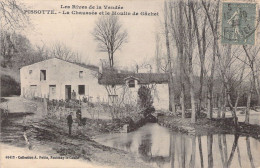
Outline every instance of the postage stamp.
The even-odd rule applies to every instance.
[[[246,45],[254,45],[256,40],[257,31],[257,8],[257,4],[256,3],[226,2],[222,2],[222,13],[221,42],[225,44]]]

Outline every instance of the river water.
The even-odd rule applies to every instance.
[[[140,159],[154,167],[170,168],[171,167],[180,167],[184,168],[189,167],[214,167],[218,168],[225,167],[243,168],[256,167],[260,167],[260,142],[254,138],[228,134],[219,134],[203,136],[193,136],[170,131],[170,130],[155,123],[156,124],[147,124],[134,132],[103,135],[94,139],[98,142],[104,145],[131,152],[135,154]]]

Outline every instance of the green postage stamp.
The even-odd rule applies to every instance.
[[[247,45],[254,45],[255,43],[255,39],[257,34],[256,31],[258,25],[256,21],[257,21],[257,7],[256,3],[247,3],[227,2],[223,2],[222,5],[222,27],[221,38],[221,42],[226,44]]]

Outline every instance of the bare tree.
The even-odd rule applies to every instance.
[[[156,72],[160,73],[161,72],[167,73],[169,68],[168,67],[168,55],[164,53],[162,47],[161,38],[159,34],[160,33],[156,33],[155,40],[156,38],[155,52],[155,56]]]
[[[40,62],[40,59],[43,60],[45,60],[49,58],[49,51],[47,47],[45,46],[47,45],[42,44],[44,45],[39,46],[41,45],[37,45],[35,46],[36,48],[36,55],[38,58]]]
[[[63,43],[59,42],[55,43],[50,49],[49,53],[49,57],[52,57],[59,58],[63,60],[79,63],[81,63],[81,55],[77,52],[75,52],[70,48]]]
[[[236,125],[237,123],[237,118],[236,114],[237,110],[238,102],[242,94],[243,90],[243,83],[248,75],[245,75],[246,59],[247,59],[243,54],[242,56],[242,51],[240,46],[237,47],[232,50],[232,49],[231,45],[227,45],[223,47],[222,46],[223,50],[220,52],[222,53],[218,58],[218,64],[216,65],[216,69],[218,70],[220,78],[219,78],[222,84],[222,90],[223,94],[222,103],[222,108],[219,106],[222,110],[222,118],[226,117],[225,116],[225,108],[226,104],[230,107],[231,113],[235,120],[234,121]],[[237,58],[241,56],[245,57],[244,58],[241,65],[241,61],[240,63]],[[233,97],[234,101],[231,100],[231,97]],[[235,90],[235,94],[234,92],[232,93],[233,90]],[[220,117],[220,114],[217,116]]]
[[[183,13],[184,2],[180,1],[176,1],[178,2],[172,2],[171,5],[170,15],[171,19],[170,25],[171,27],[171,32],[173,39],[175,42],[177,50],[177,54],[179,65],[178,70],[179,68],[178,74],[179,72],[180,84],[180,101],[182,113],[182,118],[185,118],[185,103],[184,105],[185,99],[185,84],[184,80],[185,68],[186,57],[184,53],[184,48],[185,42],[184,38],[185,34],[185,26],[183,22],[184,22]]]
[[[117,50],[121,48],[123,44],[127,42],[127,38],[128,34],[127,34],[126,30],[122,30],[122,25],[119,20],[118,16],[111,15],[109,16],[104,16],[99,18],[93,31],[92,34],[94,38],[98,43],[98,50],[102,52],[106,52],[108,53],[109,63],[109,67],[112,68],[114,67],[114,54]],[[117,90],[116,86],[106,85],[105,87],[110,98],[114,96],[112,95],[117,95]],[[114,116],[115,111],[115,106],[117,105],[117,101],[112,100],[113,108],[111,111],[112,116]]]
[[[200,79],[199,98],[199,103],[197,112],[199,116],[202,106],[202,95],[204,82],[205,64],[205,58],[207,46],[206,33],[207,19],[207,15],[204,14],[204,18],[198,14],[203,13],[201,12],[199,13],[199,9],[196,10],[198,12],[195,12],[194,4],[191,7],[193,19],[195,32],[196,33],[197,45],[199,53],[200,65]],[[203,22],[199,20],[200,17],[203,18]],[[199,22],[202,22],[202,26],[199,26]]]
[[[1,0],[0,3],[0,20],[1,30],[13,30],[22,29],[27,26],[29,22],[29,19],[26,14],[25,16],[24,9],[25,8],[22,3],[17,3],[17,1],[15,0]]]
[[[92,34],[94,38],[98,43],[98,50],[102,52],[107,52],[108,54],[109,61],[110,67],[114,67],[114,54],[117,50],[121,48],[123,44],[127,42],[127,38],[128,34],[127,34],[126,30],[123,30],[122,25],[119,20],[118,16],[111,15],[109,16],[100,17],[98,21],[97,20],[96,25]]]
[[[192,19],[192,14],[193,14],[192,10],[194,9],[194,3],[190,0],[188,1],[188,5],[187,14],[188,12],[186,19],[188,23],[188,38],[189,40],[187,50],[188,48],[187,54],[188,52],[189,71],[189,82],[190,88],[191,106],[191,122],[194,123],[196,122],[196,118],[195,101],[195,92],[194,81],[193,64],[193,59],[194,55],[193,53],[194,47],[193,47],[195,31],[194,30],[194,23]]]
[[[169,82],[168,86],[169,90],[169,110],[175,113],[175,103],[174,98],[175,100],[173,81],[173,71],[171,58],[170,47],[169,38],[168,21],[168,10],[167,3],[165,0],[165,8],[164,6],[165,13],[164,17],[165,31],[166,47],[167,51],[167,56],[168,62],[167,64],[169,76]]]
[[[194,21],[192,18],[192,14],[193,1],[188,0],[186,1],[179,1],[172,3],[171,2],[170,19],[171,31],[173,39],[175,40],[176,47],[178,51],[178,60],[180,63],[179,72],[181,89],[181,93],[180,100],[182,108],[182,115],[183,119],[185,116],[184,101],[185,94],[185,90],[184,83],[185,77],[187,77],[189,86],[189,89],[191,101],[191,122],[194,123],[196,122],[195,99],[194,76],[193,71],[194,41],[194,37],[195,33],[194,28]]]
[[[247,65],[249,66],[251,70],[253,83],[253,87],[255,88],[258,98],[258,104],[260,104],[260,92],[259,81],[258,83],[259,79],[259,78],[257,74],[258,74],[257,63],[259,62],[257,62],[259,55],[260,47],[258,46],[255,47],[255,46],[248,47],[244,45],[243,44],[243,48],[245,52],[246,56],[248,60],[248,61]]]
[[[207,16],[211,29],[213,36],[213,42],[212,49],[213,51],[212,58],[211,73],[208,82],[208,110],[207,117],[211,119],[213,116],[213,95],[214,79],[216,56],[219,56],[220,54],[218,40],[218,36],[219,24],[218,26],[219,20],[219,6],[220,0],[217,0],[215,5],[212,7],[211,7],[213,15],[210,12],[210,2],[207,3],[205,0],[201,0],[202,4]]]
[[[248,124],[249,124],[249,119],[250,111],[251,99],[252,93],[252,89],[253,83],[251,78],[250,83],[250,85],[248,93],[247,101],[245,113],[245,123]]]
[[[156,36],[155,40],[156,38],[155,53],[155,58],[156,68],[156,72],[158,73],[160,72],[161,64],[161,52],[160,37],[158,33],[157,32]]]

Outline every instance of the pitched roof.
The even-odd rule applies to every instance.
[[[74,64],[75,64],[84,68],[91,69],[89,70],[97,71],[98,73],[99,68],[98,67],[94,65],[89,65],[91,64],[88,65],[83,63],[79,63],[67,61],[68,62]]]
[[[149,84],[154,83],[159,84],[164,83],[168,83],[168,74],[164,73],[125,73],[109,72],[105,72],[99,75],[98,81],[100,85],[124,85],[126,80],[130,78],[134,78],[137,79],[139,84]]]
[[[24,66],[23,67],[29,66],[35,64],[49,60],[56,59],[66,62],[80,66],[84,68],[89,69],[94,71],[98,71],[99,69],[97,66],[93,65],[87,65],[83,63],[79,63],[66,60],[64,60],[60,58],[54,57],[55,58],[50,58],[37,62]]]

